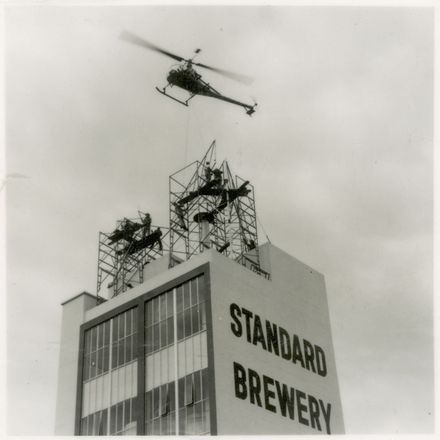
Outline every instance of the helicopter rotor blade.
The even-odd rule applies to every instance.
[[[192,64],[218,73],[224,76],[239,82],[249,85],[254,81],[254,78],[245,75],[239,74],[229,71],[205,65],[206,64],[198,63],[194,63]]]
[[[120,35],[120,39],[133,44],[161,53],[174,59],[178,61],[186,61],[185,59],[179,56],[165,50],[153,44],[138,36],[127,31],[123,31]]]

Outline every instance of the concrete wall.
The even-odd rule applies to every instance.
[[[268,281],[218,254],[212,253],[211,278],[211,298],[213,321],[213,341],[216,390],[217,424],[218,435],[239,434],[325,434],[328,430],[332,433],[344,433],[342,411],[333,348],[324,279],[322,275],[272,245],[265,245],[261,252],[265,268],[271,268],[272,280]],[[230,308],[231,303],[252,312],[254,316],[249,320],[251,331],[257,313],[264,327],[266,320],[286,330],[293,341],[293,334],[297,335],[300,341],[307,340],[312,346],[317,345],[325,352],[326,370],[325,376],[313,372],[311,360],[307,365],[309,369],[303,368],[300,363],[285,359],[264,348],[260,341],[247,342],[245,316],[236,319],[242,324],[242,336],[237,336],[232,332],[231,323],[237,331],[237,323],[231,316]],[[287,409],[283,417],[275,380],[281,389],[284,385],[294,389],[293,420]],[[259,378],[253,378],[254,392],[259,382],[261,390],[259,403],[256,392],[250,396],[249,368],[257,373]],[[242,366],[246,374],[246,383],[238,366]],[[264,389],[264,380],[266,384],[266,393]]]
[[[61,336],[59,362],[57,396],[55,427],[55,435],[74,435],[76,403],[79,348],[79,344],[80,326],[84,321],[86,311],[96,306],[96,298],[85,292],[62,304],[63,308],[62,315]]]
[[[167,259],[159,260],[148,269],[148,277],[144,283],[98,306],[90,295],[82,295],[64,304],[63,313],[56,423],[56,435],[73,435],[76,400],[79,335],[80,325],[154,289],[208,262],[210,274],[212,323],[213,363],[215,378],[215,390],[217,425],[217,434],[325,434],[328,428],[333,433],[344,433],[343,420],[332,340],[324,278],[321,274],[275,247],[268,244],[262,247],[260,253],[263,268],[271,273],[273,279],[267,280],[212,250],[199,254],[169,270],[166,269]],[[326,374],[322,375],[312,371],[310,362],[309,369],[303,367],[297,362],[285,359],[262,347],[261,342],[247,342],[245,318],[241,315],[242,333],[239,337],[233,333],[231,324],[236,323],[231,316],[231,304],[252,311],[251,327],[257,314],[264,326],[267,321],[287,331],[291,339],[296,334],[301,342],[306,340],[313,346],[319,346],[325,354]],[[249,388],[244,399],[236,394],[240,389],[240,380],[234,379],[234,363],[244,368],[248,380],[249,368],[258,374],[261,387],[265,376],[273,381],[260,393],[261,407],[254,393],[252,403]],[[277,395],[276,381],[290,393],[292,388],[295,398],[292,419],[287,407],[284,417]],[[310,407],[310,396],[315,399],[318,409]],[[321,402],[325,410],[318,406]]]

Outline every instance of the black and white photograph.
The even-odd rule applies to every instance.
[[[193,435],[435,435],[435,358],[435,203],[434,124],[435,60],[438,4],[276,3],[177,3],[65,2],[7,2],[2,9],[4,150],[1,168],[3,315],[4,434],[10,436]]]

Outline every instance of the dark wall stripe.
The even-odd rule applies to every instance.
[[[211,283],[209,265],[204,274],[205,283],[206,303],[207,336],[208,356],[208,371],[210,411],[210,435],[217,435],[217,415],[216,406],[215,383],[214,349],[213,336],[213,318],[211,296]]]
[[[74,435],[80,435],[81,425],[82,396],[83,386],[83,371],[84,349],[85,335],[85,331],[81,326],[79,333],[80,333],[79,342],[79,348],[78,365],[77,372],[78,370],[77,379],[77,397],[75,409],[75,420]]]
[[[138,339],[137,337],[138,344],[137,348],[138,370],[138,379],[137,381],[138,385],[137,406],[137,412],[136,416],[137,424],[137,435],[144,435],[145,429],[145,355],[144,351],[145,341],[145,332],[144,328],[145,318],[145,302],[143,301],[139,304],[137,313],[138,321]]]

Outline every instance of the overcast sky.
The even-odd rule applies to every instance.
[[[253,182],[262,243],[266,240],[263,227],[272,243],[324,274],[326,279],[340,387],[347,433],[428,433],[433,431],[432,243],[433,187],[433,10],[428,8],[298,7],[154,7],[150,6],[84,7],[25,6],[6,9],[6,70],[7,216],[9,433],[14,434],[53,434],[60,332],[61,302],[83,290],[96,293],[98,232],[112,230],[118,218],[135,216],[138,209],[152,213],[153,223],[168,226],[168,176],[201,156],[216,138],[218,159],[227,159],[233,172]],[[241,107],[197,96],[188,109],[158,94],[153,87],[166,85],[166,74],[175,61],[119,40],[122,30],[133,32],[179,55],[190,57],[196,48],[202,48],[197,61],[256,77],[249,87],[207,71],[199,71],[217,90],[245,102],[258,101],[257,112],[250,119]]]

